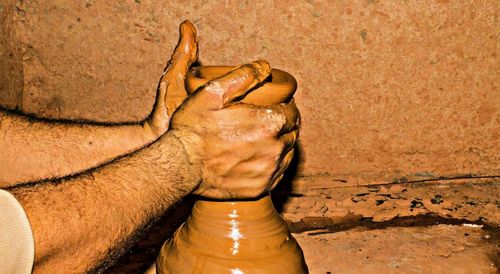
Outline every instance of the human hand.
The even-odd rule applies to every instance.
[[[176,137],[183,144],[193,166],[200,175],[201,182],[195,187],[194,194],[215,199],[254,198],[271,189],[278,183],[293,157],[293,147],[297,138],[299,123],[299,113],[293,101],[270,106],[262,107],[242,103],[238,100],[248,93],[252,88],[266,79],[272,69],[266,61],[257,61],[236,68],[225,75],[211,81],[191,95],[179,108],[172,117],[170,134]]]
[[[144,121],[143,126],[149,139],[155,140],[167,131],[172,114],[177,108],[187,97],[184,81],[186,73],[191,64],[197,60],[198,48],[196,34],[196,30],[193,24],[189,21],[183,21],[179,27],[180,35],[179,41],[170,59],[167,64],[161,77],[153,110],[148,118]]]

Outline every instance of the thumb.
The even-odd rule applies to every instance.
[[[158,99],[164,101],[167,109],[168,115],[171,115],[187,96],[187,93],[185,89],[184,80],[187,70],[197,58],[198,49],[196,35],[196,29],[192,23],[186,20],[179,27],[180,34],[179,41],[165,70],[160,81]]]
[[[249,91],[268,77],[271,71],[271,68],[268,62],[263,60],[260,60],[239,66],[227,73],[206,83],[202,88],[196,91],[194,100],[198,101],[199,100],[209,108],[212,109],[221,109],[240,99],[246,95]]]

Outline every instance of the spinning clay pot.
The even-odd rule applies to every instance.
[[[231,273],[235,274],[244,273],[308,273],[301,248],[289,232],[286,224],[274,208],[270,197],[267,193],[264,197],[253,200],[237,201],[218,201],[198,200],[195,204],[191,214],[187,220],[176,232],[172,238],[166,241],[161,250],[156,264],[158,273]],[[241,101],[249,104],[265,106],[284,102],[291,98],[297,87],[297,83],[293,76],[281,70],[273,69],[269,81],[249,92]],[[233,67],[225,66],[193,67],[188,73],[186,79],[187,92],[190,94],[210,80],[229,72]]]

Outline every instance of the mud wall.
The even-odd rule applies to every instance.
[[[23,87],[22,59],[21,49],[16,37],[16,30],[17,25],[13,22],[16,15],[14,2],[0,2],[0,106],[10,109],[19,109],[22,101]]]
[[[166,61],[177,41],[177,25],[186,18],[194,21],[199,30],[202,64],[238,64],[259,58],[268,59],[274,67],[285,69],[295,75],[300,85],[296,98],[302,113],[303,123],[300,145],[299,176],[317,177],[350,185],[475,175],[500,175],[500,98],[498,88],[498,5],[495,0],[457,1],[435,0],[415,1],[168,1],[86,1],[12,1],[12,5],[2,3],[0,46],[1,64],[0,80],[1,104],[12,107],[19,103],[23,111],[45,117],[117,122],[142,120],[152,107],[158,79]]]

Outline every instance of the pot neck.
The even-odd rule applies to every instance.
[[[269,194],[261,198],[249,201],[214,201],[200,200],[196,202],[193,208],[192,213],[187,222],[190,227],[199,229],[205,233],[223,235],[240,234],[241,237],[266,237],[271,234],[284,233],[288,234],[288,232],[286,224],[276,211],[273,205]]]

